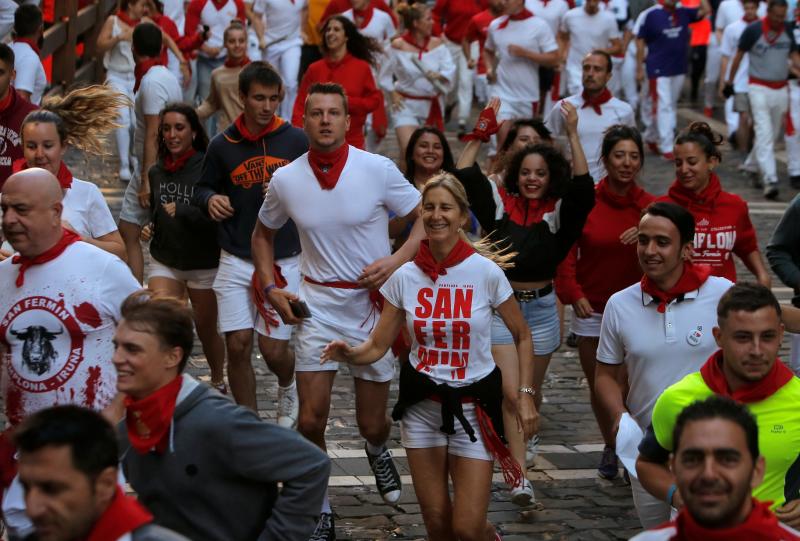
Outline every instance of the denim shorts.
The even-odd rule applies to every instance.
[[[543,297],[526,302],[518,302],[524,318],[531,330],[535,355],[547,355],[553,353],[560,345],[561,340],[560,331],[560,322],[558,316],[555,291]],[[513,337],[498,313],[494,313],[491,330],[491,339],[492,345],[504,345],[513,344]]]

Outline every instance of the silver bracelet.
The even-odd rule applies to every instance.
[[[531,387],[520,387],[517,392],[529,394],[532,397],[534,397],[536,393],[535,389]]]

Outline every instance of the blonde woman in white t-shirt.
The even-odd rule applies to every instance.
[[[501,267],[511,256],[492,253],[485,244],[470,245],[461,228],[467,223],[469,210],[465,190],[452,174],[443,173],[430,179],[423,189],[422,219],[428,238],[422,242],[416,259],[400,267],[380,290],[386,301],[377,325],[366,341],[353,347],[340,340],[331,342],[322,352],[322,362],[337,361],[360,365],[371,364],[384,356],[404,326],[412,342],[409,360],[401,369],[399,398],[392,415],[395,420],[403,419],[401,431],[415,489],[429,538],[440,540],[469,539],[500,539],[493,526],[487,520],[494,460],[499,459],[507,482],[518,482],[524,475],[503,441],[503,408],[511,411],[516,426],[506,426],[505,430],[519,430],[527,437],[535,432],[538,419],[529,383],[519,388],[519,381],[532,382],[532,363],[506,371],[504,382],[491,354],[491,318],[496,311],[512,332],[520,360],[532,358],[532,338]],[[448,488],[448,474],[453,482],[454,492],[452,500]]]

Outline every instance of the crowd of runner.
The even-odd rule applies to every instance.
[[[523,508],[537,503],[528,470],[539,449],[539,417],[549,362],[564,340],[565,308],[604,448],[597,474],[612,480],[624,471],[643,530],[635,540],[800,540],[800,371],[800,335],[792,335],[792,359],[777,358],[786,331],[800,333],[800,309],[777,303],[769,268],[800,297],[800,199],[793,199],[762,256],[745,199],[725,190],[718,172],[724,144],[733,147],[767,199],[778,199],[780,188],[800,188],[800,11],[783,0],[657,1],[639,0],[446,0],[387,3],[381,0],[123,0],[96,35],[107,81],[50,96],[39,47],[53,2],[0,0],[0,151],[0,179],[3,243],[0,252],[0,333],[5,429],[0,435],[2,514],[9,539],[46,541],[334,540],[336,511],[327,497],[331,463],[325,451],[333,384],[342,363],[353,378],[355,420],[378,492],[387,504],[397,504],[404,489],[387,440],[396,420],[429,540],[502,540],[488,516],[495,465],[501,470],[510,501]],[[86,156],[105,154],[111,138],[125,192],[117,222],[97,185],[74,177],[63,158],[70,147]],[[278,383],[276,423],[258,417],[253,342]],[[674,181],[659,198],[638,185],[645,157],[674,163]],[[701,120],[682,126],[676,109],[686,85],[701,115],[725,117],[724,135]],[[185,372],[197,336],[211,380],[204,384]],[[775,154],[780,139],[786,147],[788,178],[781,187]],[[464,145],[456,157],[444,132],[449,124]],[[381,155],[386,137],[397,137],[399,156]],[[399,379],[399,396],[389,411],[390,383]],[[753,275],[738,280],[734,254]]]

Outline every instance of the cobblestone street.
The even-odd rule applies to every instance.
[[[627,539],[640,530],[629,489],[622,479],[607,481],[597,477],[596,470],[603,446],[589,402],[589,393],[575,350],[564,345],[553,357],[544,391],[544,402],[541,413],[540,454],[527,473],[534,485],[537,502],[533,508],[521,509],[511,504],[499,471],[495,476],[489,519],[499,527],[505,541],[528,539],[557,540],[594,540]],[[403,496],[397,505],[385,505],[376,490],[355,423],[352,378],[343,370],[335,381],[331,415],[327,431],[328,453],[334,462],[330,484],[331,502],[335,514],[338,539],[424,539],[425,531],[400,440],[399,427],[394,425],[389,443],[403,476]],[[717,169],[725,189],[741,195],[750,203],[751,216],[758,233],[762,252],[775,225],[795,192],[789,188],[784,163],[778,165],[782,180],[780,202],[767,202],[737,166],[743,158],[726,147],[723,164]],[[116,179],[117,163],[115,156],[87,160],[72,154],[69,165],[76,177],[96,182],[102,189],[116,217],[119,211],[124,186]],[[640,181],[645,189],[655,194],[663,194],[674,177],[673,164],[648,153]],[[263,360],[256,355],[253,360],[258,380],[260,415],[274,421],[277,390],[277,380],[267,369]],[[202,380],[209,381],[207,366],[198,345],[189,370]],[[679,126],[704,118],[691,109],[680,108]],[[781,301],[787,302],[792,293],[773,275],[773,289]],[[397,142],[393,136],[382,144],[382,154],[397,158]],[[740,277],[748,280],[752,275],[737,261]],[[724,132],[724,122],[712,121],[712,127]],[[455,156],[462,145],[451,138]],[[396,381],[392,387],[391,404],[397,396]]]

